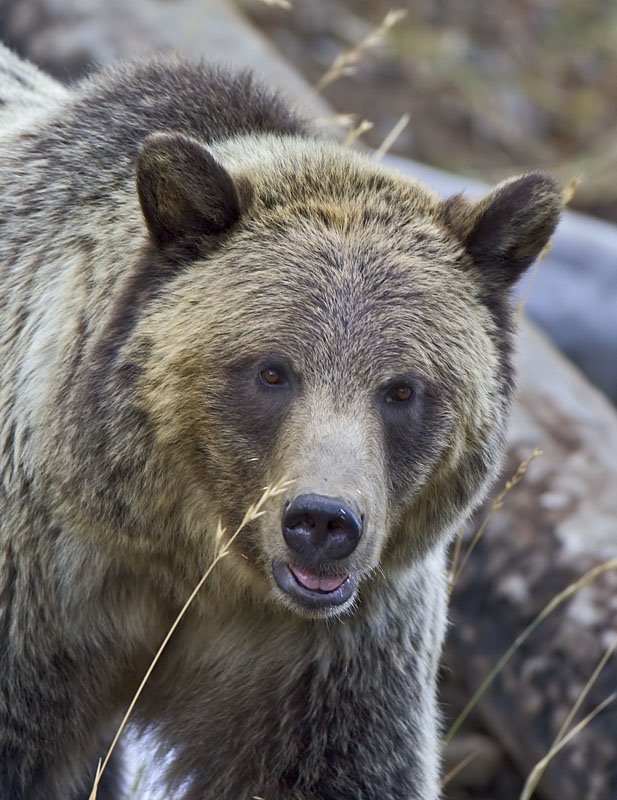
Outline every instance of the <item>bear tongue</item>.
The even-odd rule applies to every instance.
[[[300,585],[312,591],[332,592],[344,583],[348,576],[320,576],[312,572],[295,567],[290,565],[290,570]]]

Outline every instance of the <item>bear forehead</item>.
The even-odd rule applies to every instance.
[[[211,261],[196,265],[181,278],[182,307],[192,318],[181,325],[208,354],[214,352],[227,363],[270,353],[284,356],[300,369],[329,369],[341,375],[374,373],[384,376],[409,371],[439,382],[459,375],[464,383],[467,364],[483,358],[493,348],[486,334],[491,325],[490,316],[475,296],[475,286],[457,263],[457,253],[437,232],[431,239],[426,229],[395,240],[380,231],[367,232],[366,226],[337,231],[310,215],[274,235],[256,227],[242,233]]]
[[[191,314],[192,321],[182,325],[195,345],[228,361],[268,351],[291,355],[296,363],[329,365],[343,373],[365,371],[369,363],[377,372],[417,370],[430,379],[460,373],[464,382],[465,364],[485,358],[494,348],[489,340],[494,328],[489,313],[478,299],[478,286],[465,266],[462,246],[440,219],[440,201],[428,190],[385,169],[368,158],[328,143],[266,137],[259,141],[240,139],[214,150],[239,183],[250,186],[245,210],[223,247],[179,276],[174,290],[182,297],[178,315]]]
[[[321,207],[330,219],[344,221],[347,215],[359,212],[368,207],[388,207],[409,221],[419,214],[437,214],[440,206],[439,198],[424,186],[380,165],[374,159],[331,142],[291,136],[264,135],[259,137],[240,137],[212,146],[213,152],[240,183],[249,187],[254,209],[261,212],[274,209],[280,214],[287,210],[290,216],[310,207],[316,212]]]

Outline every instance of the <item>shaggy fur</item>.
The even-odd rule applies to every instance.
[[[57,103],[69,97],[66,89],[31,64],[22,60],[0,43],[0,133],[19,126],[24,128],[31,124],[32,118],[49,113]]]
[[[104,72],[68,91],[54,88],[45,112],[5,131],[0,146],[0,797],[10,800],[61,800],[86,796],[96,761],[168,626],[215,554],[217,521],[232,531],[264,488],[285,476],[295,482],[242,534],[203,588],[137,707],[135,724],[156,731],[168,755],[170,797],[224,800],[435,800],[439,794],[439,754],[435,683],[445,619],[445,545],[483,495],[499,463],[512,390],[508,289],[546,244],[561,211],[561,191],[549,176],[534,173],[502,185],[477,204],[459,197],[442,202],[427,190],[336,144],[318,140],[280,99],[243,74],[169,60],[129,65]],[[357,577],[358,589],[346,604],[313,612],[303,608],[273,580],[272,565],[291,559],[280,528],[283,509],[299,492],[315,492],[352,502],[365,519],[360,545],[338,567]],[[278,386],[264,386],[259,371],[274,368],[285,378]],[[408,402],[390,402],[399,385],[412,389]],[[118,796],[112,772],[102,797]]]

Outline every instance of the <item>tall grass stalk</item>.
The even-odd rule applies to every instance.
[[[564,736],[581,706],[595,682],[610,658],[617,647],[617,635],[600,660],[585,686],[579,695],[574,705],[564,721],[555,739],[554,744],[557,744]]]
[[[543,774],[551,760],[577,735],[597,716],[610,704],[617,698],[617,693],[613,693],[603,701],[588,715],[580,722],[565,736],[560,741],[554,745],[544,758],[536,765],[530,774],[523,788],[519,800],[530,800]]]
[[[218,563],[229,554],[231,545],[236,538],[246,525],[254,521],[264,514],[263,507],[268,500],[284,491],[291,483],[286,480],[282,480],[271,487],[267,487],[258,501],[248,509],[239,525],[230,538],[225,541],[225,530],[219,522],[216,534],[217,550],[215,557],[202,576],[169,629],[150,664],[130,703],[104,759],[97,772],[89,800],[96,800],[99,783],[120,737],[124,730],[139,698],[152,673],[175,631],[202,587]]]
[[[617,635],[601,658],[587,682],[578,696],[572,708],[563,722],[547,755],[536,764],[526,782],[520,800],[529,800],[542,777],[544,772],[552,759],[573,737],[567,731],[585,699],[617,647]],[[602,703],[571,731],[578,733],[617,696],[614,694]]]

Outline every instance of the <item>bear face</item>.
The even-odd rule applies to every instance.
[[[138,166],[138,192],[152,242],[140,269],[165,277],[165,290],[153,297],[134,332],[148,358],[139,383],[140,405],[152,423],[161,453],[173,464],[165,488],[171,507],[183,509],[182,530],[197,543],[210,539],[216,519],[232,531],[264,487],[285,478],[293,482],[285,494],[237,538],[226,567],[229,579],[247,594],[309,616],[325,617],[351,610],[359,596],[370,594],[371,575],[377,570],[403,571],[456,526],[482,496],[503,448],[504,420],[512,390],[507,290],[547,243],[561,208],[560,188],[546,175],[530,175],[501,186],[475,205],[459,197],[444,201],[358,155],[329,144],[302,139],[269,137],[233,140],[210,150],[180,134],[161,134],[146,140]]]

